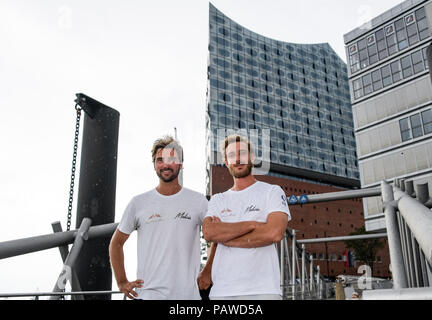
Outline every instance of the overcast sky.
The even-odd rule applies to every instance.
[[[74,99],[75,93],[82,92],[119,111],[121,115],[118,156],[116,209],[116,223],[120,220],[124,209],[131,197],[155,187],[158,181],[152,167],[150,150],[154,140],[165,134],[174,134],[174,126],[178,131],[178,138],[185,148],[184,186],[205,193],[205,127],[206,79],[208,36],[208,0],[127,1],[49,0],[40,1],[20,0],[1,0],[0,5],[0,139],[1,143],[0,172],[0,242],[10,240],[51,233],[51,223],[60,220],[65,230],[75,123]],[[250,30],[277,40],[298,43],[329,43],[345,62],[343,35],[401,2],[397,0],[301,0],[213,0],[213,4],[229,17]],[[17,292],[51,291],[62,268],[61,258],[57,248],[46,251],[8,259],[0,260],[0,293]],[[129,280],[135,280],[136,260],[136,237],[132,236],[126,246],[126,263]],[[74,212],[71,226],[76,226]]]

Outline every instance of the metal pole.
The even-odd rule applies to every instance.
[[[317,285],[316,283],[317,295],[318,299],[321,300],[320,285],[320,275],[321,275],[320,271],[320,267],[321,266],[317,265],[317,272],[316,277]]]
[[[423,251],[427,260],[432,264],[432,217],[431,210],[426,207],[418,201],[404,194],[398,201],[398,207],[400,212],[409,228],[414,234],[414,235],[417,240],[420,247]]]
[[[407,287],[407,283],[402,256],[401,242],[399,232],[396,216],[394,204],[392,203],[394,199],[393,194],[392,187],[387,183],[384,180],[381,185],[382,189],[382,197],[384,205],[385,218],[387,230],[388,243],[389,247],[393,278],[394,283],[394,287],[398,289]]]
[[[291,263],[289,247],[288,242],[287,236],[284,240],[284,248],[285,252],[284,257],[285,255],[285,261],[287,266],[287,270],[285,272],[285,284],[286,286],[290,284],[291,282]]]
[[[100,225],[114,222],[115,216],[116,182],[119,123],[120,116],[119,112],[83,94],[77,94],[77,102],[85,112],[81,153],[79,187],[77,209],[76,226],[80,225],[82,220],[87,217],[92,219],[94,225]],[[107,237],[90,241],[81,254],[77,262],[76,269],[83,291],[95,291],[112,290],[112,274],[108,250],[111,238]],[[104,300],[111,299],[111,295],[102,295],[86,296],[86,299],[94,300],[99,299]]]
[[[422,275],[423,283],[424,288],[429,286],[429,282],[427,270],[427,262],[421,249],[419,249],[420,257],[420,263]]]
[[[402,255],[403,259],[405,274],[407,274],[408,266],[407,255],[407,251],[405,238],[405,234],[403,226],[404,223],[403,218],[400,213],[401,212],[396,212],[398,222],[399,232],[401,240]],[[408,282],[408,278],[407,276],[407,280]]]
[[[313,286],[314,282],[313,275],[313,268],[314,270],[313,263],[313,257],[314,256],[310,255],[310,284],[309,282],[310,286],[310,291],[311,297],[312,299],[313,291]]]
[[[404,223],[405,232],[407,244],[407,253],[408,269],[409,281],[410,287],[416,287],[413,262],[413,250],[412,246],[411,237],[412,236],[411,231],[406,223]]]
[[[379,290],[367,290],[363,291],[363,300],[432,300],[432,288],[428,287],[429,288],[417,288],[403,289],[393,290],[389,289]]]
[[[412,180],[410,181],[405,181],[405,187],[406,193],[410,196],[414,198],[416,197],[415,189],[414,188],[414,184]]]
[[[413,255],[414,269],[415,275],[416,287],[423,287],[423,280],[421,270],[420,256],[418,243],[417,242],[413,234],[411,234],[412,245],[413,251]]]
[[[292,287],[292,293],[293,295],[292,300],[296,300],[296,257],[297,253],[296,248],[296,231],[294,230],[292,230],[292,275],[291,279]]]
[[[305,249],[305,245],[303,244],[301,245],[302,253],[302,260],[301,277],[301,282],[302,300],[306,299],[305,298],[305,270],[306,266],[305,257],[306,254]]]
[[[307,239],[297,240],[298,245],[299,244],[314,244],[318,243],[335,242],[353,240],[359,240],[370,239],[387,237],[387,233],[378,233],[376,234],[359,235],[353,236],[345,236],[326,238],[321,238]]]
[[[67,245],[73,243],[77,233],[77,230],[70,230],[72,231],[61,232],[38,236],[2,242],[0,242],[0,259],[2,259],[40,251]],[[118,226],[118,222],[109,224],[91,227],[89,231],[89,239],[96,239],[100,237],[106,237],[110,238]]]
[[[71,279],[71,283],[72,283],[74,287],[79,288],[79,291],[81,291],[81,288],[75,269],[72,269]],[[63,263],[65,263],[66,259],[69,254],[69,250],[67,245],[63,245],[65,246],[60,246],[59,249]],[[52,223],[52,227],[54,232],[63,232],[61,224],[58,220],[57,222]],[[81,296],[72,296],[71,299],[74,300],[84,300],[84,298],[81,294]]]
[[[88,231],[92,222],[90,218],[84,218],[79,229],[73,245],[64,263],[62,270],[54,287],[53,292],[60,292],[65,289],[66,283],[71,280],[72,271],[83,246],[85,241],[88,240]],[[52,296],[50,300],[59,300],[62,296]]]
[[[308,204],[312,203],[329,202],[337,200],[344,200],[356,198],[361,198],[379,196],[381,195],[381,190],[380,186],[375,188],[365,189],[336,192],[322,194],[318,194],[310,195],[308,199]]]
[[[286,234],[285,234],[280,243],[280,284],[283,298],[285,294],[284,291],[284,278],[285,280],[284,273],[284,240],[286,236]]]

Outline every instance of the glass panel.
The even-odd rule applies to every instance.
[[[420,72],[424,71],[424,65],[422,61],[421,63],[419,63],[413,66],[414,72],[414,74],[416,74]]]
[[[409,140],[412,139],[411,135],[411,131],[402,131],[401,134],[402,141],[404,142]]]
[[[430,37],[430,31],[428,28],[420,32],[420,40],[423,40],[429,37]]]
[[[429,123],[432,123],[432,109],[425,111],[421,113],[423,125],[425,125]]]
[[[412,132],[413,134],[413,138],[415,138],[419,137],[423,135],[422,127],[416,127],[418,128],[413,128]]]
[[[415,114],[417,115],[414,115],[410,117],[411,127],[413,128],[417,127],[421,127],[422,125],[421,118],[420,114]]]
[[[381,40],[384,39],[384,30],[382,29],[380,30],[375,33],[376,37],[377,40]]]
[[[405,28],[405,23],[403,18],[400,19],[396,21],[395,22],[395,27],[396,31],[397,31],[401,30]]]
[[[417,34],[417,29],[416,24],[412,24],[408,26],[407,27],[407,33],[408,37],[409,37],[413,36]]]
[[[424,30],[428,29],[428,25],[427,20],[426,18],[422,19],[417,21],[418,29],[420,32]]]
[[[425,8],[423,7],[419,9],[415,12],[416,18],[418,20],[425,18],[426,16]]]
[[[404,118],[406,119],[403,119],[399,121],[400,125],[401,132],[402,131],[410,130],[409,122],[408,118]]]
[[[422,62],[422,52],[420,51],[418,51],[412,54],[412,60],[413,64],[416,64]]]
[[[354,90],[358,90],[362,87],[361,80],[362,79],[358,79],[353,81],[353,86]]]
[[[366,38],[363,39],[358,42],[358,49],[361,50],[366,48],[366,44],[367,44]]]
[[[379,61],[378,56],[377,54],[370,56],[369,61],[371,65]]]
[[[393,78],[393,82],[396,82],[401,80],[402,78],[401,71],[400,62],[399,60],[392,63],[391,64],[391,69]]]
[[[424,130],[425,134],[429,134],[432,133],[432,123],[430,123],[425,125],[424,126]]]

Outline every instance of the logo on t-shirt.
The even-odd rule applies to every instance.
[[[184,219],[191,220],[191,217],[185,212],[182,212],[178,213],[175,217],[175,219]]]
[[[144,223],[148,224],[149,223],[158,222],[162,221],[162,216],[160,214],[156,213],[152,215],[147,219],[148,220]]]
[[[254,205],[250,205],[252,206],[247,207],[244,213],[246,214],[247,213],[254,212],[258,212],[261,210]]]
[[[285,206],[287,206],[287,202],[286,197],[287,196],[281,195],[282,200],[282,204]]]
[[[233,216],[232,210],[228,208],[224,209],[220,212],[221,217],[224,217]]]

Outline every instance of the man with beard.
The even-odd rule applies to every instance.
[[[133,198],[128,205],[119,225],[112,238],[109,249],[110,253],[111,263],[119,289],[129,298],[145,300],[196,300],[201,299],[197,283],[200,266],[200,227],[207,210],[208,200],[201,194],[183,187],[178,183],[178,175],[182,167],[183,159],[183,149],[172,137],[168,136],[161,139],[156,140],[152,149],[152,158],[155,171],[159,179],[159,185],[154,189]],[[137,249],[138,255],[137,280],[130,282],[125,274],[123,245],[135,229],[138,234],[138,244]]]
[[[210,292],[210,299],[233,300],[237,299],[242,300],[252,299],[261,300],[277,300],[281,298],[279,262],[275,244],[283,239],[290,217],[290,213],[283,190],[278,186],[265,183],[256,180],[252,173],[254,157],[253,148],[247,138],[233,134],[225,139],[222,149],[225,159],[225,163],[233,177],[234,183],[233,187],[224,193],[213,195],[210,201],[207,215],[203,222],[203,232],[206,240],[218,244],[212,248],[209,261],[202,272],[207,275],[211,274],[213,285]]]

